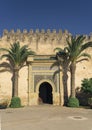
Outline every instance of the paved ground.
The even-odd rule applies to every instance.
[[[21,108],[13,109],[0,110],[1,116],[1,130],[92,130],[92,109],[74,108],[70,108],[57,106],[47,105],[41,105],[39,106],[34,106]]]

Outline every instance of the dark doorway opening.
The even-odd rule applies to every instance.
[[[41,103],[53,104],[52,98],[53,100],[52,93],[52,86],[47,82],[43,82],[40,86],[39,90],[39,94],[40,100],[43,102]]]

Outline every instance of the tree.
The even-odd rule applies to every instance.
[[[88,94],[92,95],[92,78],[87,79],[89,78],[84,78],[82,81],[81,87],[81,91],[87,94]]]
[[[12,97],[17,97],[18,95],[18,82],[19,70],[23,67],[24,67],[28,56],[30,55],[34,55],[35,53],[29,49],[27,45],[25,45],[21,47],[18,41],[17,43],[11,44],[9,49],[1,48],[0,49],[1,50],[6,52],[6,54],[4,54],[0,57],[3,58],[7,58],[5,59],[9,62],[5,62],[1,64],[5,67],[6,67],[10,68],[13,74],[12,80],[13,82],[13,88]]]
[[[68,59],[69,63],[68,65],[70,69],[71,79],[71,97],[75,98],[75,76],[76,68],[76,64],[82,61],[86,60],[88,61],[91,56],[87,53],[85,51],[87,48],[92,47],[92,42],[86,42],[86,43],[84,42],[85,38],[82,34],[81,36],[75,37],[72,36],[70,40],[67,39],[67,45],[64,49],[65,53],[66,52]],[[63,54],[60,52],[63,52],[59,50],[58,53],[59,55],[60,53]],[[62,56],[61,54],[61,58],[62,60]]]
[[[61,69],[58,71],[62,71],[63,74],[62,78],[64,90],[64,104],[66,105],[68,101],[68,91],[67,86],[68,74],[67,73],[69,69],[69,64],[70,60],[69,62],[69,57],[67,52],[66,49],[56,48],[53,50],[58,52],[56,52],[56,56],[57,62],[54,64],[56,65],[62,66],[62,70]],[[56,64],[56,63],[57,63],[58,64]]]
[[[68,39],[67,41],[67,45],[68,45],[65,49],[67,50],[69,57],[70,62],[70,66],[71,80],[71,97],[74,97],[75,99],[75,79],[76,65],[78,63],[85,60],[87,61],[91,58],[90,54],[86,53],[85,50],[90,47],[92,47],[92,42],[84,42],[85,38],[82,34],[81,36],[75,37],[71,37],[71,38],[70,42]]]

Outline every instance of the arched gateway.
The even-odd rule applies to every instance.
[[[51,80],[47,79],[42,79],[44,80],[39,81],[36,87],[36,93],[38,93],[38,104],[46,103],[47,104],[53,104],[54,99],[54,95],[53,95],[55,92],[55,85]]]
[[[54,76],[54,79],[53,77],[54,73],[58,70],[58,66],[54,67],[51,69],[52,64],[54,64],[55,60],[56,59],[53,59],[51,55],[43,56],[45,55],[37,56],[39,55],[33,57],[29,57],[28,62],[27,60],[28,64],[28,105],[38,105],[43,103],[57,105],[63,105],[63,93],[62,80],[59,79],[62,78],[62,73],[59,73]]]
[[[52,87],[48,82],[44,82],[40,85],[39,90],[39,99],[40,97],[39,103],[41,100],[41,103],[52,104],[53,104],[53,100]]]

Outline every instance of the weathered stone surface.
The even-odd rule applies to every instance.
[[[58,31],[54,30],[51,31],[50,29],[46,30],[42,29],[41,31],[38,29],[34,31],[32,29],[28,32],[25,28],[22,33],[22,31],[18,29],[17,31],[11,30],[9,33],[9,31],[5,29],[1,38],[0,39],[0,48],[2,47],[9,48],[10,46],[10,44],[12,44],[17,41],[19,41],[21,46],[26,45],[28,45],[32,50],[36,52],[37,55],[50,55],[54,54],[55,55],[54,49],[57,47],[59,47],[64,48],[66,45],[66,39],[67,37],[71,37],[72,34],[70,33],[66,30],[64,32],[61,30]],[[39,104],[38,101],[38,93],[30,93],[31,91],[33,92],[34,85],[35,83],[33,82],[34,76],[35,78],[34,71],[37,73],[37,71],[41,74],[43,73],[47,75],[49,74],[47,73],[52,73],[51,71],[55,72],[54,71],[56,70],[49,70],[47,69],[42,71],[42,70],[32,70],[32,67],[28,68],[29,67],[24,67],[24,68],[20,70],[19,77],[19,98],[20,96],[22,100],[22,104],[27,105],[29,100],[29,105],[35,105]],[[5,98],[11,99],[12,91],[12,84],[11,77],[12,79],[12,74],[8,72],[0,72],[0,97]],[[85,61],[86,62],[81,62],[77,64],[76,77],[76,87],[80,87],[81,85],[81,80],[85,79],[83,78],[88,78],[92,77],[92,71],[91,73],[92,64],[92,60],[89,60],[89,62]],[[55,91],[54,94],[54,99],[53,97],[54,104],[58,104],[56,105],[62,104],[63,106],[63,100],[62,97],[64,96],[63,93],[61,93],[61,98],[59,93],[55,94]],[[68,95],[70,95],[70,74],[68,71]],[[89,36],[86,35],[85,43],[87,41],[92,41],[92,35],[91,33]],[[34,61],[34,57],[32,57],[28,59],[30,63]],[[39,66],[43,66],[47,67],[48,66],[47,63],[45,66],[44,62],[39,64],[41,65]],[[91,48],[87,50],[91,55],[92,57],[92,50]],[[39,63],[39,62],[37,62],[35,67],[37,68],[37,66]],[[0,55],[4,53],[5,52],[0,52]],[[63,89],[59,90],[62,92],[63,92]],[[62,102],[62,103],[60,103],[60,99]],[[3,62],[1,61],[0,61],[1,64]],[[63,83],[60,80],[61,84]],[[0,70],[2,69],[1,67]],[[62,79],[62,74],[61,77]],[[46,76],[48,77],[50,76]],[[62,84],[61,87],[62,88]],[[34,66],[33,67],[34,69]],[[48,82],[48,79],[47,80]]]

